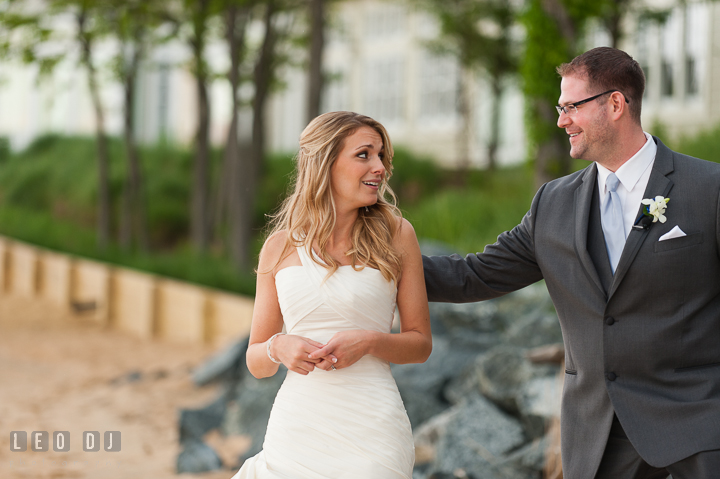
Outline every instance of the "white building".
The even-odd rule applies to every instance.
[[[455,58],[435,56],[427,47],[428,42],[437,36],[438,26],[429,15],[404,3],[378,0],[347,1],[339,5],[325,55],[325,68],[333,79],[326,89],[323,105],[323,111],[350,110],[369,115],[385,125],[395,143],[449,165],[456,161],[460,147],[462,122],[458,110],[458,96],[462,73]],[[288,72],[289,88],[274,98],[270,112],[272,130],[271,141],[274,149],[291,150],[296,147],[298,136],[305,125],[304,107],[306,83],[302,72]],[[517,163],[526,157],[523,139],[523,104],[521,94],[516,84],[508,86],[504,100],[499,157],[502,163]],[[486,160],[484,146],[489,131],[488,90],[481,76],[471,83],[474,116],[469,147],[471,162],[476,166],[483,166]]]
[[[459,82],[468,79],[453,58],[433,55],[426,46],[439,29],[431,17],[404,2],[391,0],[349,0],[333,5],[333,27],[327,37],[325,68],[332,78],[325,90],[323,105],[325,111],[348,109],[369,115],[384,123],[395,143],[448,165],[454,164],[463,148],[460,132],[462,124],[458,109]],[[628,18],[631,33],[622,46],[644,66],[648,81],[642,120],[646,129],[660,120],[671,135],[691,134],[720,122],[720,28],[713,27],[720,18],[720,5],[715,2],[690,2],[674,8],[667,22],[661,25]],[[93,135],[94,119],[87,89],[85,72],[70,60],[60,67],[52,80],[39,86],[35,82],[35,68],[0,63],[0,136],[8,136],[14,149],[22,148],[38,135],[49,132]],[[194,80],[183,67],[189,57],[188,49],[178,42],[156,49],[142,74],[138,96],[137,134],[144,143],[164,138],[186,144],[192,141],[195,124]],[[287,88],[272,97],[268,108],[269,150],[293,152],[305,123],[306,73],[298,68],[283,71]],[[518,80],[508,86],[502,100],[499,156],[500,164],[520,163],[526,156],[523,101]],[[490,124],[489,91],[480,73],[471,78],[472,123],[468,150],[473,166],[481,167],[486,163],[485,146]],[[212,117],[211,138],[216,145],[224,141],[229,120],[230,97],[227,82],[218,79],[211,88]],[[105,75],[103,92],[109,133],[119,135],[122,127],[122,94],[120,86]],[[227,66],[223,44],[210,45],[207,56],[217,71]],[[608,44],[607,36],[596,29],[587,41],[590,46]],[[105,43],[98,51],[100,61],[108,60],[114,45]],[[248,112],[242,112],[242,125],[249,125]]]

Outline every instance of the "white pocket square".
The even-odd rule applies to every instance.
[[[663,241],[675,238],[678,238],[686,236],[686,233],[685,233],[681,230],[679,226],[676,225],[674,228],[659,238],[659,241]]]

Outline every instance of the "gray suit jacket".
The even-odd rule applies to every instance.
[[[479,254],[423,257],[429,301],[468,302],[493,298],[544,279],[558,313],[565,344],[566,374],[562,405],[562,458],[566,479],[593,479],[602,456],[615,412],[634,446],[647,463],[660,468],[703,450],[720,449],[720,165],[672,152],[655,137],[658,150],[644,198],[660,195],[671,198],[666,211],[667,223],[653,223],[648,230],[631,230],[614,277],[611,273],[600,225],[595,163],[583,170],[541,186],[521,223]],[[659,237],[673,228],[677,224],[688,236],[659,242]]]

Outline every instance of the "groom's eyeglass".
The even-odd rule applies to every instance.
[[[574,115],[577,111],[577,107],[583,104],[587,103],[596,99],[608,93],[618,92],[620,90],[612,89],[599,94],[586,99],[563,106],[557,105],[555,107],[560,116],[563,112],[567,115]],[[629,103],[629,99],[625,98],[626,103]]]

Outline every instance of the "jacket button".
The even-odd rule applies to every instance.
[[[614,381],[617,377],[615,373],[611,372],[607,374],[607,379],[610,381]]]
[[[606,324],[612,326],[615,322],[614,318],[610,317],[609,316],[606,320]]]

